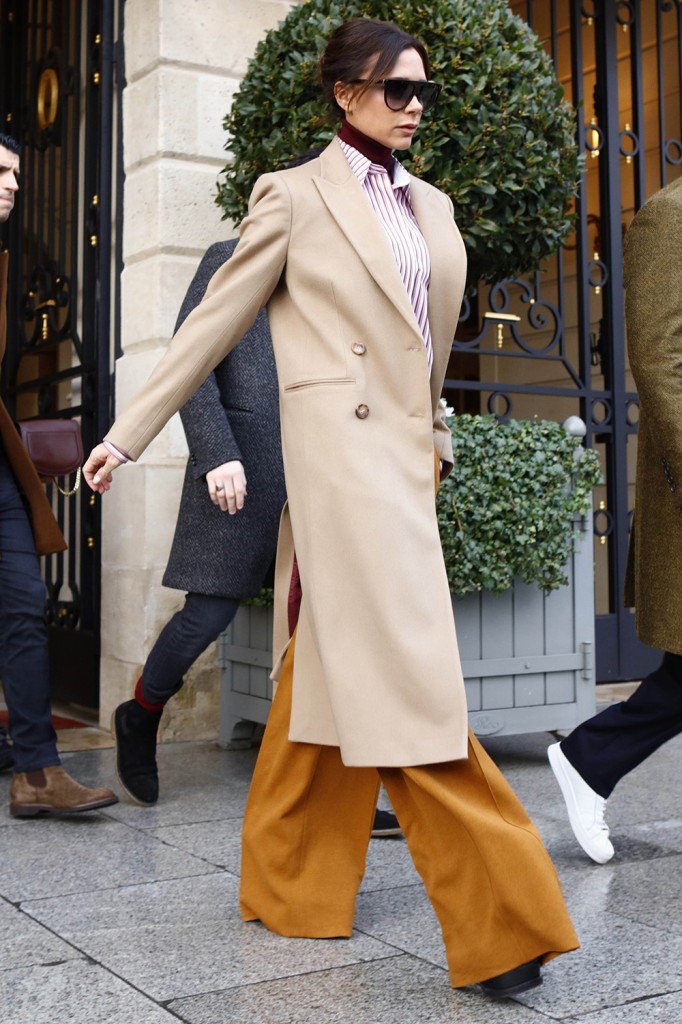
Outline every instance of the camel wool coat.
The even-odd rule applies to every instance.
[[[36,548],[38,554],[45,555],[65,550],[67,546],[64,537],[54,516],[43,485],[24,446],[14,423],[4,404],[0,399],[0,438],[7,459],[28,503]],[[6,316],[8,251],[0,251],[0,366],[4,358],[6,343]]]
[[[434,498],[434,448],[449,468],[453,458],[450,437],[438,404],[465,285],[466,255],[448,198],[430,185],[411,177],[411,204],[430,252],[429,317],[434,355],[430,380],[423,338],[383,229],[336,138],[315,161],[258,179],[233,257],[212,278],[203,301],[188,317],[149,380],[106,436],[110,442],[135,460],[172,415],[252,325],[262,305],[267,305],[279,382],[283,458],[288,499],[280,531],[276,588],[275,654],[286,646],[285,607],[294,545],[304,593],[297,630],[290,740],[340,746],[343,763],[353,766],[409,766],[467,757],[467,712],[451,602],[439,538]]]
[[[626,233],[624,248],[628,356],[640,399],[634,523],[630,540],[625,593],[626,606],[634,606],[638,639],[651,646],[682,656],[682,178],[652,196],[640,209]]]

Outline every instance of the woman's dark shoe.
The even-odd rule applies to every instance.
[[[112,731],[116,744],[116,766],[119,779],[123,787],[132,800],[143,805],[152,805],[157,802],[159,793],[158,774],[156,760],[156,750],[157,732],[162,713],[146,711],[136,700],[132,699],[118,706],[112,716]]]
[[[485,993],[495,998],[505,998],[517,995],[534,988],[542,984],[540,960],[536,959],[516,968],[494,977],[480,983],[481,987]]]

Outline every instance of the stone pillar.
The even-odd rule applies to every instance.
[[[170,339],[180,304],[202,254],[211,243],[232,236],[232,225],[222,221],[214,200],[216,180],[227,159],[222,121],[258,40],[288,14],[291,4],[285,0],[127,0],[124,39],[127,86],[123,96],[125,185],[123,217],[124,269],[121,282],[123,355],[116,365],[116,405],[120,411],[151,372]],[[186,456],[186,444],[177,415],[137,463],[118,470],[113,487],[103,500],[101,697],[100,722],[107,729],[114,706],[131,696],[146,657],[161,628],[182,602],[182,595],[160,585],[172,539]],[[163,736],[187,739],[217,735],[219,691],[215,647],[201,658],[164,716]]]

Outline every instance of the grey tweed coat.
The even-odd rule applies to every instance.
[[[179,411],[190,450],[175,534],[163,584],[168,587],[204,594],[242,598],[256,595],[275,556],[280,515],[286,496],[282,463],[277,377],[267,316],[263,310],[240,344],[228,354]],[[220,510],[209,498],[204,474],[230,460],[240,460],[245,468],[248,495],[243,509],[234,516]],[[184,300],[175,326],[176,331],[202,298],[213,275],[230,257],[236,246],[235,240],[212,245],[204,256]]]

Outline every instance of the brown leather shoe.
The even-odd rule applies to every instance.
[[[62,766],[58,765],[26,773],[14,773],[10,793],[10,812],[13,817],[29,817],[45,814],[61,815],[92,810],[118,803],[118,798],[114,792],[106,788],[88,788],[78,783],[68,775]]]

